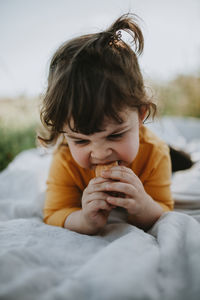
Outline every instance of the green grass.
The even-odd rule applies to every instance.
[[[0,171],[7,167],[7,166],[13,159],[17,154],[24,150],[36,147],[36,126],[35,124],[29,125],[22,128],[5,128],[4,126],[0,125]]]
[[[193,117],[200,118],[200,77],[190,76],[179,76],[174,80],[164,84],[153,84],[154,90],[158,99],[158,104],[161,115],[189,116]]]
[[[36,132],[38,128],[39,124],[39,120],[38,99],[27,99],[23,97],[15,99],[1,99],[0,102],[0,171],[7,167],[7,166],[13,159],[17,154],[24,150],[36,147]]]

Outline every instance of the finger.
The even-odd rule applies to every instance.
[[[107,197],[107,201],[109,204],[125,208],[126,209],[130,212],[134,212],[136,208],[136,201],[133,199],[127,198],[109,197],[111,196]]]
[[[105,188],[105,192],[106,191],[118,192],[126,195],[132,198],[134,198],[137,192],[137,190],[134,185],[127,183],[117,181],[119,182],[110,181],[112,182],[108,182],[104,183]]]
[[[119,166],[117,167],[113,167],[112,169],[102,172],[103,179],[104,178],[125,182],[128,183],[132,183],[136,180],[138,180],[138,178],[136,174],[129,168],[127,168],[123,166]]]
[[[102,209],[100,210],[105,210],[110,211],[112,208],[110,204],[106,201],[102,200],[93,200],[95,201],[91,201],[89,206],[90,206],[91,209],[96,211]]]
[[[98,184],[99,183],[104,182],[108,179],[106,179],[102,177],[96,177],[92,179],[91,179],[88,185]]]
[[[86,198],[86,201],[84,196],[83,198],[82,196],[82,202],[83,204],[87,204],[95,200],[99,200],[98,201],[102,200],[106,201],[106,199],[108,195],[108,194],[105,193],[107,192],[95,192],[93,193],[89,193]]]
[[[93,183],[89,184],[87,188],[86,189],[86,190],[88,194],[92,194],[96,192],[104,192],[105,190],[106,183],[108,183],[112,181],[113,180],[102,178],[96,181],[93,181]]]

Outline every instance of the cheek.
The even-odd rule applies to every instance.
[[[87,151],[84,150],[84,149],[68,143],[70,150],[71,154],[73,158],[76,162],[79,165],[83,168],[88,168],[88,155]]]
[[[119,145],[118,149],[118,153],[121,159],[122,160],[128,163],[132,163],[132,162],[135,158],[138,152],[139,146],[139,136],[132,136],[132,137],[125,140]]]

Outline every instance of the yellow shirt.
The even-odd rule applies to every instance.
[[[44,222],[50,225],[61,226],[62,228],[68,215],[77,210],[81,209],[81,199],[83,190],[86,188],[89,182],[95,175],[94,170],[84,169],[79,166],[74,160],[67,145],[61,145],[54,153],[47,182],[47,187],[45,204],[44,209]],[[143,125],[140,129],[140,144],[138,154],[130,166],[129,166],[140,179],[146,191],[154,200],[160,204],[164,211],[168,211],[173,209],[173,202],[170,189],[171,179],[171,163],[168,146]]]

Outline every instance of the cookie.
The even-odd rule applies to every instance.
[[[102,172],[103,171],[108,170],[113,167],[116,166],[118,166],[118,161],[116,161],[109,164],[103,165],[97,165],[95,171],[96,177],[100,177]],[[123,193],[112,191],[107,192],[109,191],[105,192],[111,196],[116,197],[118,197],[125,198],[125,194]]]
[[[102,172],[103,171],[108,170],[113,167],[116,166],[118,166],[118,162],[116,161],[109,164],[103,165],[97,165],[95,169],[95,173],[96,177],[100,177]]]

